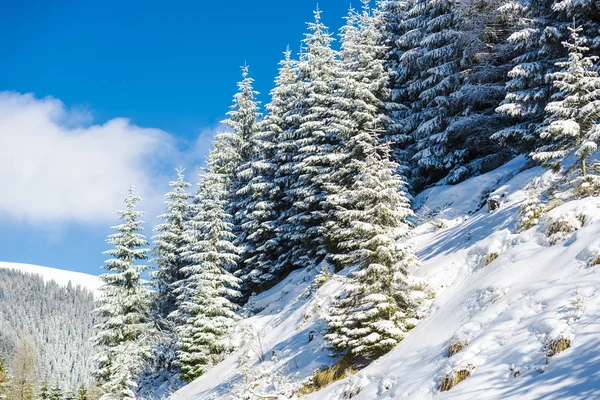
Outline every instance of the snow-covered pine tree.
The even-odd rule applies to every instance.
[[[50,391],[49,396],[49,400],[63,400],[63,394],[61,389],[59,385],[57,384],[55,384]]]
[[[251,197],[248,186],[255,174],[253,167],[255,162],[260,159],[258,138],[260,134],[259,120],[260,116],[259,109],[259,103],[256,99],[259,93],[253,89],[254,80],[249,75],[249,68],[246,64],[242,69],[242,80],[238,84],[238,92],[234,95],[233,104],[226,120],[222,121],[224,125],[228,126],[237,137],[237,162],[231,175],[230,201],[226,206],[226,210],[233,218],[233,224],[234,232],[243,244],[245,233],[241,226],[245,210]]]
[[[382,141],[388,144],[392,150],[391,157],[398,164],[401,175],[405,176],[410,173],[408,163],[410,156],[407,150],[412,138],[406,134],[407,130],[405,124],[409,115],[408,90],[409,82],[418,74],[418,57],[414,57],[421,36],[418,27],[422,18],[414,5],[415,1],[397,0],[379,0],[374,22],[376,26],[380,31],[381,45],[385,47],[384,66],[389,78],[388,86],[390,90],[391,102],[388,102],[386,112],[390,119],[390,123],[386,131],[381,133]]]
[[[517,53],[513,60],[513,66],[508,74],[509,80],[506,84],[507,93],[502,103],[497,107],[496,111],[508,117],[512,124],[494,134],[492,138],[503,144],[513,146],[522,151],[530,151],[539,139],[539,131],[544,118],[544,109],[550,97],[551,85],[545,78],[546,74],[554,71],[554,64],[562,52],[560,44],[561,36],[560,29],[551,9],[551,2],[525,1],[515,0],[507,3],[499,9],[514,25],[514,31],[507,39]]]
[[[455,3],[449,0],[427,0],[415,2],[414,6],[417,10],[408,12],[418,14],[420,18],[417,28],[420,39],[418,45],[418,79],[411,80],[409,103],[411,110],[407,112],[408,121],[404,125],[409,129],[406,133],[411,135],[413,143],[409,152],[412,156],[411,169],[415,175],[411,180],[416,190],[420,189],[443,178],[456,163],[455,155],[450,152],[446,131],[448,122],[450,94],[457,90],[460,84],[460,63],[462,46],[461,33],[457,28],[456,10]]]
[[[352,105],[341,103],[347,108],[351,118],[355,124],[351,129],[360,130],[367,127],[380,135],[390,131],[393,121],[389,114],[390,110],[394,109],[390,87],[390,75],[385,67],[385,58],[388,48],[383,44],[385,40],[380,29],[377,28],[379,14],[370,9],[370,0],[362,0],[363,8],[361,14],[351,9],[347,18],[347,23],[342,30],[342,46],[340,54],[342,68],[343,72],[338,79],[338,84],[342,96],[353,101]]]
[[[84,385],[81,385],[77,393],[77,395],[76,400],[90,400],[89,396],[88,391]]]
[[[96,325],[98,333],[93,340],[98,348],[96,359],[98,366],[95,375],[102,393],[102,400],[136,399],[137,382],[138,376],[142,371],[151,349],[147,342],[153,334],[154,326],[150,317],[150,308],[151,296],[148,283],[141,276],[148,269],[145,263],[149,250],[146,238],[140,233],[143,229],[143,222],[139,218],[145,213],[135,210],[136,205],[141,199],[134,194],[132,186],[125,200],[126,210],[116,212],[124,223],[111,228],[117,232],[108,236],[107,243],[115,247],[104,253],[113,257],[106,261],[104,267],[109,272],[101,276],[104,284],[101,289],[102,293],[96,313],[99,319]]]
[[[286,190],[285,202],[290,205],[284,220],[278,226],[281,241],[287,243],[286,253],[279,258],[283,269],[288,271],[299,268],[311,268],[318,264],[326,255],[324,239],[324,222],[327,215],[326,186],[335,163],[336,154],[344,142],[344,132],[352,122],[340,104],[344,99],[334,95],[337,86],[336,82],[341,70],[337,57],[337,52],[331,48],[332,37],[321,19],[321,11],[317,9],[315,13],[315,21],[309,24],[309,31],[304,40],[305,47],[298,65],[298,89],[299,99],[297,109],[288,116],[293,121],[298,121],[298,128],[289,130],[283,135],[285,140],[294,142],[294,155],[288,163],[279,167],[289,174],[286,178],[291,185]]]
[[[343,173],[345,177],[354,175],[351,185],[340,190],[330,201],[338,206],[335,212],[336,225],[331,229],[335,236],[330,240],[336,242],[337,253],[332,256],[333,261],[341,267],[350,267],[356,269],[350,275],[344,292],[334,301],[326,319],[329,325],[325,338],[329,341],[333,350],[337,353],[374,359],[392,349],[404,336],[406,329],[403,321],[412,314],[414,306],[407,293],[408,289],[406,281],[407,271],[417,260],[410,249],[395,243],[399,238],[406,235],[409,227],[405,218],[411,214],[409,201],[400,189],[404,184],[394,173],[396,165],[388,159],[388,153],[378,146],[375,137],[364,131],[353,138],[348,147],[352,159]]]
[[[213,143],[213,149],[210,154],[208,162],[211,166],[211,172],[216,174],[225,191],[225,210],[233,217],[240,208],[240,202],[236,195],[237,191],[244,186],[243,179],[239,174],[242,165],[245,165],[256,150],[254,141],[259,130],[258,121],[259,115],[259,104],[256,100],[257,93],[253,88],[253,80],[249,75],[249,67],[245,65],[242,69],[242,80],[238,84],[238,92],[234,95],[232,107],[227,114],[228,118],[221,123],[230,129],[217,134]]]
[[[170,182],[170,187],[174,189],[166,195],[166,212],[158,217],[164,221],[153,229],[159,233],[152,238],[154,243],[154,257],[152,261],[158,268],[152,273],[153,285],[156,291],[154,309],[162,332],[160,342],[155,351],[152,364],[155,370],[162,371],[171,371],[175,368],[176,354],[176,326],[184,321],[178,320],[177,315],[178,304],[177,300],[178,284],[184,277],[181,271],[187,264],[182,254],[186,243],[184,236],[184,225],[191,218],[193,205],[189,202],[193,196],[186,191],[192,185],[185,180],[184,171],[181,167],[177,171],[177,180]]]
[[[330,178],[327,199],[330,209],[327,221],[327,240],[332,260],[339,269],[349,267],[354,268],[345,291],[334,303],[327,318],[329,328],[326,338],[336,352],[373,359],[388,351],[402,339],[405,331],[403,321],[410,313],[412,305],[407,295],[406,270],[416,260],[410,250],[396,244],[397,239],[407,234],[409,228],[406,218],[412,214],[409,201],[404,192],[405,184],[396,173],[397,164],[391,161],[389,147],[379,143],[378,132],[384,131],[388,121],[381,99],[386,90],[387,78],[377,44],[381,42],[366,0],[362,14],[358,15],[351,13],[343,33],[342,60],[346,71],[339,95],[344,98],[353,122],[352,128],[346,131],[347,143],[337,155],[338,163]]]
[[[38,372],[36,360],[38,356],[31,334],[27,331],[23,331],[17,344],[11,364],[11,385],[7,396],[9,399],[28,400],[33,400],[35,396]]]
[[[192,215],[192,206],[189,200],[194,196],[186,191],[192,185],[185,180],[184,171],[181,167],[177,171],[177,180],[170,182],[170,187],[174,189],[165,195],[166,199],[166,212],[158,217],[165,222],[158,225],[153,230],[159,233],[152,238],[154,245],[152,262],[157,265],[157,270],[152,273],[154,287],[156,288],[157,310],[161,318],[166,318],[177,309],[176,283],[184,279],[181,270],[186,264],[182,254],[185,244],[183,233],[185,224]]]
[[[183,290],[180,294],[180,306],[182,315],[186,316],[186,321],[179,329],[179,349],[178,354],[181,378],[185,381],[190,382],[200,376],[221,359],[226,349],[224,338],[231,330],[237,318],[235,311],[237,307],[233,302],[239,295],[239,279],[233,276],[229,271],[235,267],[238,256],[233,240],[231,217],[224,212],[226,191],[219,174],[212,174],[210,167],[202,182],[197,203],[197,213],[186,225],[185,233],[188,244],[185,250],[185,257],[189,264],[182,271],[186,276],[182,284]]]
[[[573,20],[577,20],[583,29],[581,36],[585,37],[593,52],[597,51],[599,45],[598,34],[600,30],[598,15],[600,11],[597,4],[593,2],[582,2],[567,0],[543,1],[527,1],[515,0],[507,3],[501,9],[506,18],[514,22],[515,31],[509,38],[516,52],[512,69],[509,74],[510,80],[507,84],[507,95],[497,111],[511,117],[512,124],[494,135],[494,139],[519,148],[522,152],[528,152],[540,145],[540,135],[544,125],[545,114],[544,110],[550,99],[553,84],[545,77],[557,71],[556,63],[566,57],[566,51],[561,42],[567,40],[570,34],[568,29],[572,24]]]
[[[532,154],[532,158],[541,162],[545,165],[557,169],[566,157],[573,155],[577,158],[581,175],[585,177],[588,171],[587,161],[590,154],[596,151],[600,140],[600,127],[597,122],[600,117],[600,78],[594,66],[597,56],[583,56],[589,49],[586,45],[586,39],[580,36],[583,29],[579,27],[570,27],[571,39],[562,43],[569,50],[569,60],[556,63],[560,70],[546,76],[552,83],[557,92],[552,95],[552,101],[545,107],[546,119],[540,136],[544,144],[536,149]]]
[[[8,368],[4,360],[5,359],[0,358],[0,400],[6,400],[7,398],[8,390],[10,382],[9,379],[9,375]]]
[[[512,24],[500,10],[505,0],[467,0],[457,4],[454,11],[455,29],[461,33],[457,38],[459,42],[459,83],[455,90],[447,96],[445,129],[443,131],[449,170],[439,184],[454,184],[472,176],[487,172],[500,166],[516,154],[510,147],[504,147],[490,137],[510,123],[505,115],[494,112],[497,105],[504,99],[507,74],[511,67],[511,60],[514,55],[513,46],[506,40],[511,32]]]
[[[271,101],[266,107],[268,114],[260,123],[261,130],[256,136],[257,152],[250,164],[254,174],[246,187],[238,192],[249,199],[243,213],[240,226],[244,234],[238,242],[244,249],[243,257],[240,263],[240,270],[236,273],[243,280],[242,291],[243,297],[247,298],[251,293],[264,291],[277,283],[286,273],[277,261],[280,255],[285,252],[285,244],[280,241],[276,231],[278,218],[286,211],[282,198],[288,184],[283,177],[285,173],[279,169],[279,164],[285,164],[289,159],[287,143],[280,138],[292,126],[286,116],[293,111],[297,100],[296,91],[296,63],[291,57],[289,48],[284,52],[285,57],[280,63],[279,74],[275,81],[275,87],[271,92]]]
[[[243,68],[243,79],[239,84],[239,92],[235,95],[232,110],[228,113],[229,119],[224,122],[238,134],[241,145],[240,152],[240,163],[235,172],[232,187],[231,207],[225,211],[233,216],[233,231],[236,237],[236,245],[240,251],[240,258],[235,275],[242,279],[243,302],[252,292],[265,290],[275,277],[264,271],[262,266],[257,264],[259,258],[271,257],[259,249],[274,237],[274,226],[268,222],[275,219],[277,210],[272,207],[279,188],[274,183],[275,166],[273,162],[277,137],[275,133],[261,125],[259,107],[260,103],[256,99],[258,93],[253,88],[253,81],[248,75],[248,67]]]

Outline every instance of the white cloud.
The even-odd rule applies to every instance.
[[[39,224],[74,222],[110,224],[115,219],[114,210],[122,208],[123,199],[130,184],[136,184],[139,194],[145,199],[144,206],[149,213],[162,208],[162,198],[167,182],[171,177],[170,169],[181,155],[177,153],[174,138],[164,131],[138,127],[126,119],[114,119],[100,125],[89,125],[90,113],[83,109],[67,110],[62,102],[53,98],[38,99],[31,94],[20,94],[12,92],[0,92],[0,218]]]

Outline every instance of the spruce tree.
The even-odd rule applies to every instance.
[[[11,364],[11,384],[8,396],[9,399],[22,400],[32,400],[35,396],[35,392],[37,376],[37,355],[31,334],[27,331],[23,331],[20,336]]]
[[[104,253],[113,257],[106,261],[104,267],[108,272],[100,277],[104,283],[101,289],[102,294],[96,313],[98,317],[96,328],[98,333],[94,339],[95,344],[98,348],[96,377],[103,394],[101,400],[136,399],[137,380],[144,367],[144,363],[150,355],[148,340],[152,336],[153,326],[149,313],[151,297],[148,283],[142,277],[143,272],[147,270],[146,262],[149,251],[147,239],[140,233],[143,229],[143,221],[138,219],[145,213],[135,210],[136,205],[141,199],[135,195],[132,186],[125,201],[126,209],[117,213],[124,223],[111,228],[117,232],[108,236],[107,243],[114,247]]]
[[[4,359],[0,358],[0,400],[6,400],[10,383],[8,369]]]
[[[152,274],[156,300],[154,306],[161,329],[162,337],[153,357],[153,364],[155,369],[172,371],[175,367],[176,351],[176,325],[184,322],[178,319],[177,285],[184,277],[182,270],[187,264],[183,256],[184,248],[186,244],[184,236],[184,228],[187,221],[191,218],[193,205],[189,202],[193,196],[185,191],[192,185],[185,181],[183,169],[177,169],[177,179],[169,184],[174,189],[166,195],[166,202],[167,208],[166,213],[158,217],[164,221],[153,229],[160,234],[153,237],[154,245],[154,256],[153,263],[157,266],[157,270]]]
[[[530,151],[539,139],[539,133],[544,117],[544,109],[549,100],[551,91],[551,83],[546,81],[545,75],[554,71],[554,64],[561,55],[560,39],[561,35],[559,25],[551,8],[551,2],[543,2],[533,1],[528,4],[515,1],[508,3],[500,9],[514,26],[514,31],[507,39],[512,46],[516,54],[513,60],[513,67],[509,72],[505,98],[497,108],[497,112],[508,117],[511,123],[505,128],[494,134],[493,138],[503,144],[513,146],[521,151]]]
[[[402,339],[406,331],[404,321],[413,312],[413,305],[407,295],[406,272],[417,261],[409,249],[396,243],[399,238],[406,235],[409,227],[405,219],[412,214],[408,200],[399,189],[404,185],[394,173],[395,164],[387,159],[383,148],[378,149],[374,138],[366,132],[354,137],[349,146],[353,157],[348,168],[356,173],[351,185],[340,190],[332,201],[336,203],[335,219],[337,223],[331,230],[338,251],[331,257],[341,267],[350,267],[357,270],[350,275],[345,291],[334,302],[327,318],[329,329],[325,337],[330,343],[333,350],[342,354],[362,355],[368,359],[374,359],[390,350]]]
[[[58,384],[55,384],[50,391],[48,399],[51,400],[63,400],[63,394],[61,388]]]
[[[47,381],[46,382],[45,380],[40,389],[39,396],[41,400],[48,400],[50,397],[50,389],[49,385]]]
[[[235,267],[237,259],[237,250],[233,243],[234,237],[229,215],[224,212],[226,191],[218,174],[213,174],[210,169],[202,182],[197,203],[197,213],[186,225],[185,234],[187,243],[184,255],[189,264],[182,271],[185,275],[179,300],[182,314],[188,318],[179,330],[179,349],[178,356],[181,370],[180,375],[184,381],[190,382],[205,373],[211,366],[220,361],[225,350],[224,338],[231,330],[237,318],[235,311],[237,307],[233,302],[239,295],[239,279],[235,278],[229,271]]]
[[[569,50],[569,60],[556,63],[560,70],[548,75],[548,79],[552,81],[557,92],[553,94],[552,101],[545,107],[546,117],[542,131],[540,136],[544,144],[535,150],[532,154],[532,159],[541,161],[544,165],[558,168],[560,163],[568,156],[573,155],[577,158],[581,175],[585,178],[588,168],[587,161],[590,154],[596,151],[600,140],[600,128],[597,123],[600,116],[600,78],[594,66],[597,56],[586,56],[582,55],[589,50],[585,38],[581,37],[582,28],[569,28],[571,32],[571,39],[562,43]]]
[[[347,74],[340,80],[341,89],[338,95],[344,98],[353,124],[346,132],[347,140],[337,155],[338,162],[328,184],[327,203],[330,208],[327,220],[327,242],[332,261],[340,269],[349,267],[355,270],[351,275],[345,292],[336,299],[327,318],[329,328],[326,337],[334,351],[342,354],[361,355],[371,360],[388,351],[403,338],[405,329],[403,321],[412,311],[412,305],[407,295],[406,273],[416,259],[410,250],[396,244],[397,239],[407,234],[409,226],[406,220],[412,214],[409,201],[404,193],[405,184],[396,173],[398,165],[390,160],[390,147],[380,143],[379,133],[384,132],[389,120],[385,112],[384,101],[388,79],[383,66],[383,59],[377,56],[385,50],[375,45],[381,42],[367,1],[361,15],[351,13],[343,34],[342,59]]]
[[[425,6],[423,1],[417,0],[380,0],[378,3],[380,12],[376,16],[376,26],[380,29],[383,44],[387,49],[384,57],[385,67],[390,79],[389,86],[391,92],[393,108],[388,111],[392,121],[386,132],[382,132],[382,141],[390,146],[392,150],[392,159],[399,164],[399,171],[403,176],[410,177],[413,168],[414,140],[411,134],[418,124],[420,115],[417,111],[420,106],[418,99],[418,85],[422,68],[419,62],[423,51],[420,45],[423,34],[423,22],[425,17],[422,11]]]
[[[286,180],[286,172],[278,167],[287,162],[293,153],[282,135],[294,125],[289,121],[288,114],[293,111],[297,100],[296,90],[296,61],[291,58],[289,47],[284,54],[285,58],[280,63],[279,74],[275,81],[275,87],[271,92],[271,101],[266,107],[268,114],[260,123],[260,132],[256,134],[256,142],[257,150],[253,159],[249,165],[252,169],[252,178],[244,188],[240,191],[248,200],[243,213],[240,228],[245,233],[238,242],[244,249],[243,256],[240,262],[240,270],[236,273],[243,280],[242,291],[243,297],[247,298],[251,293],[264,291],[277,283],[286,273],[278,261],[280,255],[285,253],[285,243],[279,240],[277,225],[279,218],[287,211],[282,197],[290,183]]]
[[[153,230],[160,233],[152,238],[154,243],[154,254],[153,263],[157,265],[157,269],[152,275],[158,301],[157,309],[161,318],[167,318],[177,307],[177,290],[176,285],[183,277],[181,270],[186,264],[182,255],[185,242],[183,235],[184,226],[191,216],[192,212],[192,206],[189,201],[193,196],[186,191],[192,185],[184,180],[184,169],[177,169],[177,180],[170,182],[170,186],[173,190],[165,195],[166,199],[166,213],[158,217],[165,222],[156,226]]]
[[[243,280],[243,290],[247,298],[252,286],[256,286],[258,276],[254,271],[257,254],[257,248],[260,244],[261,232],[260,232],[263,215],[264,201],[272,189],[272,181],[270,177],[274,171],[267,159],[271,154],[274,145],[272,135],[262,131],[259,120],[261,116],[259,109],[260,103],[255,99],[259,94],[253,87],[254,80],[249,77],[248,66],[244,66],[242,70],[243,80],[238,83],[238,92],[234,97],[234,102],[228,114],[229,118],[222,122],[231,128],[237,136],[239,144],[238,153],[238,164],[233,171],[229,202],[225,204],[225,211],[232,217],[233,229],[240,252],[240,259],[235,274]]]
[[[309,24],[309,31],[304,41],[305,48],[298,66],[298,85],[299,103],[295,111],[290,114],[290,118],[299,123],[298,127],[286,133],[294,143],[294,154],[286,165],[279,167],[289,172],[290,187],[286,191],[285,201],[289,204],[288,212],[284,215],[285,220],[278,225],[281,241],[286,242],[288,247],[280,259],[283,269],[290,271],[299,268],[313,268],[325,258],[326,254],[324,237],[327,208],[325,196],[327,183],[336,161],[336,154],[344,144],[344,132],[352,122],[340,104],[344,99],[334,95],[337,91],[336,80],[339,76],[340,70],[337,52],[330,47],[333,40],[327,28],[321,21],[321,12],[317,9],[315,13],[315,21]]]
[[[88,394],[88,391],[84,385],[82,384],[78,390],[76,399],[79,400],[89,400],[90,398]]]
[[[348,267],[356,269],[350,276],[344,291],[334,302],[326,319],[329,325],[326,337],[335,352],[341,354],[361,355],[368,359],[374,359],[390,350],[403,338],[406,331],[404,320],[413,314],[414,306],[407,294],[406,271],[416,263],[416,258],[410,249],[396,243],[399,238],[406,236],[409,227],[406,218],[412,214],[408,200],[401,190],[404,184],[394,173],[396,165],[389,160],[386,148],[378,148],[375,137],[365,132],[353,138],[348,147],[352,157],[347,171],[341,171],[332,178],[339,182],[341,178],[354,175],[349,186],[340,188],[331,201],[336,207],[332,221],[330,242],[336,243],[336,250],[331,259],[341,268]]]
[[[251,199],[251,195],[247,186],[254,176],[253,161],[260,157],[259,152],[258,136],[260,135],[259,120],[259,103],[256,99],[258,94],[253,87],[254,80],[249,75],[249,68],[246,64],[242,69],[242,80],[238,84],[238,92],[234,95],[233,104],[227,114],[228,118],[221,122],[233,131],[229,134],[234,136],[231,143],[234,147],[227,149],[235,154],[223,154],[230,160],[229,165],[230,171],[218,171],[227,174],[230,180],[229,195],[225,210],[232,216],[234,224],[233,226],[236,236],[240,236],[240,241],[244,241],[245,232],[240,228],[242,223],[248,203]]]

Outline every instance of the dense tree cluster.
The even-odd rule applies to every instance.
[[[0,338],[0,400],[65,399],[91,399],[92,397],[78,397],[77,393],[93,385],[92,372],[94,364],[91,359],[94,349],[90,339],[94,333],[93,324],[94,295],[86,289],[74,285],[62,286],[53,281],[45,281],[41,276],[8,269],[0,269]],[[55,397],[44,397],[45,388],[51,386]]]
[[[167,209],[155,231],[152,283],[143,281],[149,247],[141,232],[140,212],[133,210],[138,198],[130,193],[116,233],[109,238],[111,260],[106,263],[105,292],[99,310],[97,345],[101,347],[97,377],[105,399],[135,398],[140,375],[151,370],[169,370],[188,382],[203,374],[229,351],[226,339],[240,316],[235,311],[254,294],[270,289],[295,269],[347,271],[347,283],[328,311],[326,338],[336,353],[371,360],[387,352],[403,338],[416,308],[409,293],[408,270],[418,262],[410,249],[398,241],[410,233],[410,194],[437,184],[453,184],[497,167],[520,152],[548,165],[574,154],[582,176],[588,175],[587,159],[597,150],[600,85],[594,57],[583,54],[598,44],[596,4],[569,1],[472,0],[458,3],[445,0],[380,0],[376,7],[364,0],[360,10],[351,9],[341,32],[339,50],[317,10],[306,34],[297,60],[289,49],[284,54],[264,117],[246,65],[223,131],[216,136],[196,193],[192,195],[181,169],[167,196]]]

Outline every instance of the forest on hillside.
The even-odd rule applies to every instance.
[[[337,35],[328,31],[317,8],[298,53],[286,50],[267,106],[259,104],[249,66],[242,67],[242,77],[222,132],[217,134],[198,186],[193,188],[179,168],[160,224],[144,235],[143,212],[136,209],[139,200],[132,186],[113,234],[109,236],[102,295],[95,316],[95,377],[104,400],[145,398],[159,385],[180,385],[197,379],[234,350],[227,336],[251,308],[255,295],[274,287],[293,271],[313,270],[315,288],[344,269],[346,284],[327,310],[325,339],[340,370],[359,369],[393,349],[419,322],[420,287],[409,279],[408,271],[419,262],[411,248],[398,242],[409,235],[415,218],[411,205],[412,196],[431,186],[455,184],[497,168],[521,153],[528,157],[529,165],[542,164],[567,178],[576,197],[594,196],[600,193],[599,166],[591,160],[599,142],[600,88],[597,57],[600,15],[595,2],[520,0],[382,0],[374,4],[363,0],[360,9],[350,9],[344,27]],[[535,224],[535,198],[524,212],[523,224]]]
[[[29,274],[14,270],[0,268],[0,399],[6,400],[45,399],[60,400],[64,398],[83,400],[88,397],[75,397],[86,391],[93,381],[92,372],[94,368],[92,357],[94,349],[90,340],[94,333],[94,323],[93,312],[95,305],[93,293],[78,286],[61,286],[53,281],[45,282],[41,275]]]

